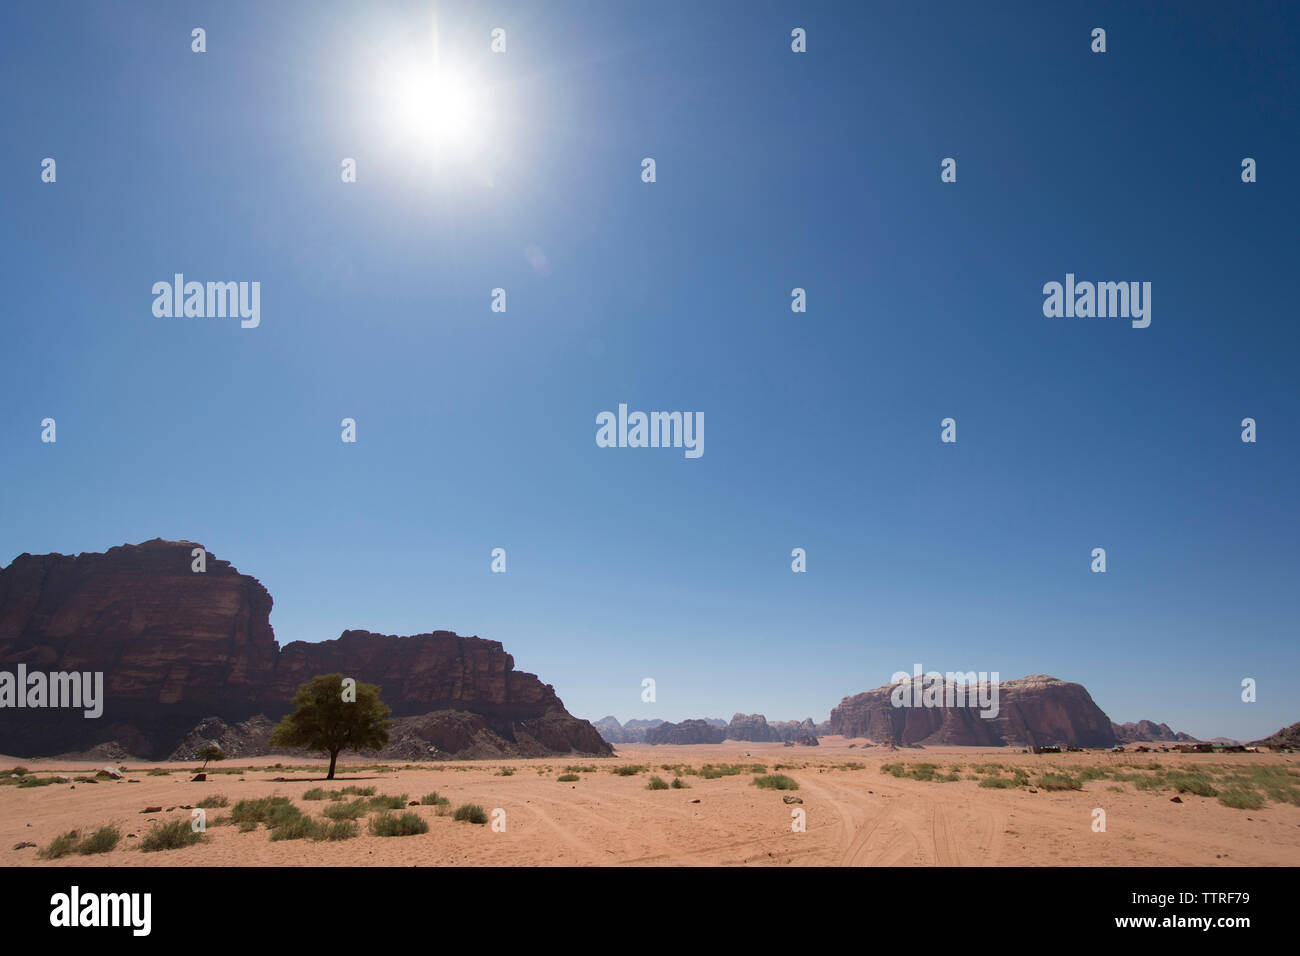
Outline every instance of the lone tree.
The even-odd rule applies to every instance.
[[[225,755],[221,748],[214,743],[200,748],[196,753],[196,757],[203,760],[204,762],[200,772],[205,771],[209,761],[221,761],[225,759]]]
[[[393,722],[387,718],[391,711],[379,698],[379,688],[374,685],[344,680],[343,674],[320,675],[299,687],[294,699],[295,711],[284,718],[275,729],[268,742],[270,746],[301,748],[327,753],[331,759],[327,779],[334,779],[337,756],[344,748],[356,751],[381,748],[389,742],[389,730]]]

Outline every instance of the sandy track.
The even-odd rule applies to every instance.
[[[384,772],[345,762],[337,782],[322,785],[319,772],[274,769],[272,757],[239,762],[240,774],[213,773],[205,783],[191,783],[182,765],[164,765],[172,774],[149,776],[150,764],[136,764],[127,781],[29,788],[0,787],[0,863],[7,865],[617,865],[650,866],[737,865],[923,866],[1070,865],[1300,865],[1300,807],[1273,803],[1258,811],[1231,810],[1213,799],[1186,795],[1175,805],[1167,792],[1108,791],[1109,780],[1089,781],[1082,791],[1052,792],[983,789],[970,769],[955,784],[899,779],[880,771],[883,763],[930,761],[945,767],[992,761],[1025,767],[1032,773],[1139,759],[1108,754],[1024,755],[1014,751],[953,748],[885,752],[830,738],[814,749],[735,743],[698,747],[624,746],[613,760],[563,758],[447,764]],[[138,839],[156,822],[190,817],[184,806],[214,794],[239,799],[283,794],[315,816],[326,804],[300,799],[312,787],[338,788],[357,783],[414,799],[434,789],[456,804],[469,802],[506,811],[506,831],[454,821],[428,805],[408,808],[429,822],[429,833],[403,838],[360,837],[336,843],[270,840],[264,828],[241,834],[232,826],[211,826],[205,843],[176,851],[141,853]],[[807,832],[792,832],[791,810],[780,793],[753,787],[751,773],[712,779],[682,774],[690,789],[646,790],[649,773],[671,780],[677,773],[660,765],[710,763],[762,763],[797,780]],[[11,849],[22,840],[45,846],[59,833],[114,823],[130,834],[111,854],[41,861],[33,848]],[[1213,756],[1157,754],[1139,758],[1181,767],[1199,762],[1300,765],[1296,756],[1280,755]],[[0,768],[22,763],[35,772],[94,773],[95,764],[0,759]],[[556,780],[569,763],[593,766],[576,784]],[[613,764],[648,764],[650,772],[626,777],[609,772]],[[1107,833],[1091,832],[1092,811],[1100,806],[1108,813]],[[143,815],[146,806],[162,806],[164,811]]]

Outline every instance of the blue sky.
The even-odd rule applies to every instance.
[[[395,120],[388,64],[434,50],[430,3],[6,4],[0,15],[0,276],[7,294],[0,386],[0,563],[24,553],[97,551],[154,537],[195,539],[268,587],[279,641],[331,639],[348,627],[402,635],[444,628],[498,640],[581,716],[688,718],[746,712],[822,720],[839,700],[912,668],[1051,674],[1083,683],[1113,720],[1155,719],[1200,736],[1258,737],[1299,719],[1296,320],[1297,9],[1292,5],[1133,4],[445,3],[438,6],[438,64],[468,91],[469,130],[413,129]],[[704,412],[706,454],[595,446],[595,415],[618,407]],[[1152,323],[1043,317],[1043,283],[1078,279],[1152,282]],[[262,322],[153,316],[151,286],[179,272],[196,281],[260,281]],[[1258,679],[1259,702],[1240,702],[1241,678]],[[939,421],[956,418],[958,443],[940,443]],[[508,573],[490,573],[492,548],[507,548]],[[807,29],[808,53],[790,52],[791,28]],[[1092,548],[1107,549],[1107,574],[1089,572]],[[791,548],[807,549],[808,573],[791,573]],[[942,158],[958,160],[957,183],[940,183]],[[1258,183],[1240,182],[1244,156],[1258,160]],[[58,443],[40,442],[42,418],[57,419]],[[808,313],[790,312],[793,287],[807,289]],[[357,159],[358,182],[340,182],[342,158]],[[1089,52],[1095,26],[1107,29],[1108,52]],[[507,53],[489,51],[492,28],[507,30]],[[1258,421],[1258,443],[1239,440],[1245,416]],[[641,678],[656,679],[658,702],[641,702]],[[193,27],[207,30],[207,53],[190,52]],[[357,420],[358,442],[340,441],[342,418]],[[57,159],[57,183],[40,182],[45,156]],[[657,183],[640,181],[645,156],[657,160]],[[495,287],[507,289],[507,312],[489,310]]]

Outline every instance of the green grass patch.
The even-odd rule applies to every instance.
[[[325,817],[334,821],[349,821],[358,819],[365,814],[368,808],[368,802],[364,797],[350,802],[343,802],[331,803],[325,806],[322,811]]]
[[[1242,787],[1230,787],[1218,793],[1219,802],[1231,808],[1246,810],[1257,810],[1262,808],[1266,802],[1264,796],[1256,791]]]
[[[557,779],[558,782],[576,782],[580,780],[579,775],[572,773],[566,773],[561,775]]]
[[[383,837],[395,837],[422,834],[428,831],[428,823],[414,812],[406,812],[399,814],[384,812],[370,819],[369,830],[372,835]]]
[[[1049,772],[1040,775],[1035,782],[1035,786],[1040,790],[1053,791],[1061,791],[1082,790],[1082,782],[1079,778],[1063,773],[1053,773]]]
[[[76,829],[64,833],[55,838],[48,846],[39,850],[37,855],[43,859],[58,859],[71,854],[75,852],[80,839],[80,833]]]
[[[486,813],[481,806],[473,804],[463,804],[456,809],[453,816],[454,821],[466,822],[465,821],[477,824],[486,824],[488,820]]]
[[[656,775],[651,776],[645,789],[652,790],[658,790],[669,789],[670,785],[660,777]]]
[[[799,783],[790,777],[782,774],[771,774],[773,775],[756,776],[752,783],[762,789],[779,790],[799,790]]]
[[[139,849],[144,852],[153,852],[178,849],[193,845],[201,841],[203,835],[192,830],[189,819],[180,819],[156,825],[141,839]]]
[[[424,795],[419,802],[424,805],[440,806],[447,805],[451,802],[446,798],[441,796],[435,791]]]

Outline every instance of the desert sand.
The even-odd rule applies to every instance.
[[[393,766],[388,772],[358,758],[341,758],[337,780],[323,783],[323,764],[317,756],[238,758],[210,765],[207,782],[189,782],[196,763],[127,762],[127,779],[27,788],[0,786],[0,862],[8,866],[457,865],[637,865],[900,866],[1131,865],[1274,866],[1300,864],[1300,807],[1270,800],[1261,810],[1236,810],[1211,797],[1143,789],[1111,779],[1088,779],[1080,791],[981,788],[973,766],[986,763],[1023,768],[1031,774],[1133,764],[1181,769],[1279,766],[1300,770],[1300,757],[1288,754],[1075,753],[1032,756],[1017,749],[943,748],[888,750],[829,736],[816,748],[728,741],[716,746],[621,745],[615,758],[563,757]],[[147,853],[135,848],[152,823],[191,817],[182,806],[219,793],[231,801],[281,794],[315,817],[326,803],[300,798],[311,787],[336,788],[374,785],[378,794],[406,794],[409,802],[435,790],[455,807],[465,802],[505,811],[505,830],[453,820],[444,807],[409,807],[430,823],[428,833],[401,837],[372,837],[362,822],[360,836],[339,842],[271,841],[264,826],[245,833],[230,824],[209,824],[205,842],[181,849]],[[128,835],[107,854],[39,860],[35,848],[11,849],[22,840],[44,847],[61,832],[116,824]],[[752,772],[710,779],[661,766],[709,764],[761,764],[798,782],[790,794],[754,787]],[[104,764],[0,757],[0,770],[22,765],[36,774],[92,774]],[[900,779],[881,770],[882,765],[921,762],[958,770],[958,782]],[[652,773],[670,782],[678,775],[690,789],[648,790]],[[573,783],[556,780],[570,766],[596,768]],[[631,776],[615,775],[613,766],[640,764],[649,769]],[[792,832],[792,811],[806,811],[806,832]],[[1093,831],[1094,808],[1106,811],[1106,832]],[[230,813],[229,808],[208,811],[210,822]],[[173,771],[167,776],[148,774],[154,766]],[[793,807],[782,800],[789,794],[803,801]]]

